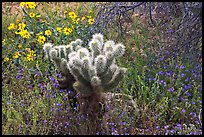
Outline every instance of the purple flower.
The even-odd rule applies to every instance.
[[[189,79],[188,76],[185,80],[186,82],[190,80]]]
[[[182,109],[181,112],[184,113],[187,111],[184,109]]]
[[[156,129],[159,130],[160,130],[160,126],[156,126]]]
[[[196,102],[192,102],[193,106],[195,103]]]
[[[161,75],[165,73],[161,71],[157,73]]]
[[[53,86],[54,88],[58,88],[59,86],[59,84],[58,83],[54,83]]]
[[[119,88],[117,88],[117,92],[120,92],[122,90]]]
[[[52,77],[50,76],[49,76],[49,79],[52,81],[56,80]]]
[[[171,73],[170,72],[166,72],[167,77],[168,76],[171,76]]]
[[[182,72],[181,77],[184,77],[186,75],[183,73]]]
[[[174,92],[174,88],[171,87],[167,90],[170,92]]]
[[[185,67],[184,66],[180,66],[180,69],[184,69]]]
[[[181,124],[178,124],[174,127],[177,129],[181,130]]]
[[[32,85],[28,85],[28,88],[31,89],[32,89]]]
[[[60,89],[59,92],[64,92],[64,90],[62,89]]]
[[[60,73],[58,73],[56,74],[57,78],[61,78],[62,77]]]
[[[185,92],[184,94],[190,97],[191,95],[192,97],[192,94],[188,92]]]
[[[22,73],[18,73],[20,74],[16,76],[16,79],[20,80],[21,78],[22,80],[23,74]]]
[[[169,29],[169,33],[173,33],[174,32],[173,29]]]
[[[126,125],[126,122],[122,122],[122,125]]]

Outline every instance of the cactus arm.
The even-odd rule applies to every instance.
[[[119,68],[115,73],[113,77],[109,83],[108,81],[108,83],[103,85],[104,90],[107,91],[108,91],[116,87],[124,76],[125,72],[126,74],[127,69],[125,68]]]

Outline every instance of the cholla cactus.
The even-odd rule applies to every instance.
[[[123,55],[125,51],[125,49],[124,45],[120,44],[116,44],[112,41],[108,41],[104,43],[103,36],[104,35],[99,34],[95,34],[90,42],[88,46],[89,50],[86,48],[79,48],[78,50],[72,51],[69,55],[68,67],[72,75],[74,76],[78,83],[74,83],[74,88],[80,92],[85,93],[83,94],[94,92],[96,91],[92,90],[97,88],[95,87],[101,87],[105,90],[103,91],[106,92],[112,89],[119,84],[119,83],[123,77],[126,72],[126,68],[119,67],[116,65],[115,58]]]
[[[46,57],[50,58],[61,71],[65,74],[70,74],[70,72],[77,82],[73,85],[76,90],[85,94],[94,92],[94,89],[97,87],[103,88],[105,92],[110,90],[117,86],[123,77],[126,72],[127,68],[118,67],[116,64],[115,58],[120,57],[125,53],[125,46],[120,43],[115,45],[115,42],[110,40],[104,43],[103,36],[102,34],[95,34],[92,39],[89,43],[87,48],[82,47],[82,42],[79,38],[76,41],[72,41],[69,45],[62,45],[53,47],[53,45],[49,43],[45,44],[43,48],[46,54]]]
[[[53,45],[49,43],[45,44],[43,49],[44,49],[47,58],[54,62],[56,67],[60,69],[65,78],[59,81],[61,83],[65,86],[70,84],[67,79],[73,78],[75,81],[71,84],[75,90],[80,93],[77,99],[79,101],[80,111],[83,114],[88,114],[90,119],[93,124],[87,129],[91,129],[88,134],[94,134],[98,131],[101,131],[102,119],[102,115],[104,114],[103,105],[105,105],[105,97],[103,93],[109,91],[118,85],[121,80],[126,72],[127,69],[122,67],[117,66],[115,59],[116,58],[121,56],[125,53],[125,49],[124,45],[120,44],[116,44],[112,41],[108,41],[104,42],[103,35],[99,34],[95,34],[92,39],[89,43],[87,48],[82,47],[82,42],[79,38],[75,41],[73,41],[68,45],[62,45],[53,47]]]

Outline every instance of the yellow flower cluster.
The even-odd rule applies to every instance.
[[[26,56],[25,58],[24,56],[24,60],[27,61],[33,61],[33,57],[37,56],[36,55],[34,51],[29,48],[26,48],[27,53],[28,52]]]
[[[26,38],[30,38],[30,34],[28,30],[25,30],[26,24],[24,24],[23,22],[18,24],[18,29],[15,33],[15,34],[19,34],[21,37],[28,39]]]
[[[20,6],[23,7],[29,8],[32,9],[36,8],[36,3],[34,2],[20,2]]]
[[[73,30],[74,29],[65,27],[64,29],[64,33],[65,35],[69,35]]]

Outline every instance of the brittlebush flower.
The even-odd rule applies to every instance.
[[[33,56],[36,56],[35,51],[31,50],[29,50],[29,54]]]
[[[26,2],[20,2],[20,6],[23,7],[25,6]]]
[[[87,18],[83,17],[82,16],[81,21],[83,21]]]
[[[76,24],[78,24],[80,19],[81,18],[76,18],[72,20],[74,21],[73,22]]]
[[[36,7],[36,3],[34,2],[26,2],[25,4],[27,9],[28,8],[34,9]]]
[[[72,31],[72,29],[70,28],[65,27],[64,29],[64,33],[65,35],[69,35]]]
[[[50,30],[46,30],[45,33],[45,35],[50,36],[52,35],[52,32]]]
[[[90,25],[94,23],[94,19],[88,19],[88,22]]]
[[[15,58],[19,58],[19,56],[21,56],[19,52],[15,52],[14,56],[12,57]]]
[[[16,19],[16,23],[19,23],[21,21],[18,19]]]
[[[8,28],[10,30],[17,28],[15,27],[17,26],[13,23],[11,23]]]
[[[78,16],[74,13],[76,12],[69,12],[69,17],[73,19],[77,18]]]
[[[41,44],[44,44],[46,40],[47,39],[43,36],[39,36],[37,41]]]
[[[35,35],[39,36],[37,35],[42,35],[44,33],[40,32]]]
[[[27,56],[23,59],[26,61],[32,61],[33,60],[33,56],[29,54],[27,54]]]
[[[7,56],[5,59],[4,57],[4,62],[8,62],[9,60],[9,58]]]
[[[62,28],[60,27],[58,27],[56,28],[58,32],[62,32]]]
[[[26,24],[24,24],[23,22],[18,24],[18,28],[19,30],[23,30],[26,26]]]
[[[32,18],[35,17],[35,13],[32,12],[28,15]]]
[[[2,42],[2,44],[6,44],[6,39],[3,39]]]
[[[20,35],[24,38],[29,38],[30,37],[30,33],[26,30],[22,30],[20,33]]]

